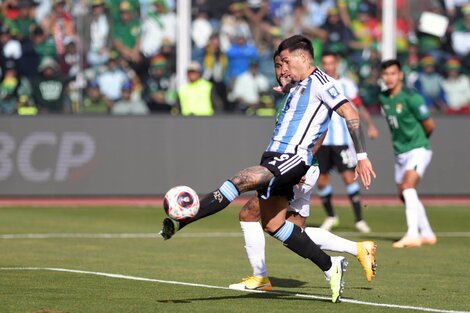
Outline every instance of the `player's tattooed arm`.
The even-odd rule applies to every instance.
[[[346,120],[346,125],[347,123],[348,130],[353,141],[356,152],[357,153],[361,153],[366,152],[365,140],[364,137],[359,119],[353,119],[351,120]]]
[[[358,112],[352,106],[350,102],[346,102],[335,111],[344,118],[345,118],[348,130],[353,141],[356,153],[362,153],[366,152],[365,139],[362,130]]]
[[[235,185],[240,193],[248,191],[256,190],[268,185],[269,181],[272,179],[273,175],[268,169],[262,166],[253,166],[242,170],[230,179]]]

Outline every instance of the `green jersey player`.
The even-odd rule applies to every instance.
[[[395,180],[401,197],[405,204],[407,225],[408,229],[403,238],[393,244],[394,248],[417,247],[423,244],[435,244],[437,240],[428,220],[425,209],[418,196],[416,188],[431,160],[432,154],[431,147],[428,139],[435,127],[434,121],[431,117],[424,100],[417,92],[403,86],[403,75],[400,64],[397,60],[389,60],[383,62],[381,66],[381,78],[388,89],[380,94],[380,103],[390,129],[395,157]]]

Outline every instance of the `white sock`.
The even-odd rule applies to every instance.
[[[426,211],[424,206],[420,200],[419,199],[417,194],[416,196],[418,199],[417,205],[418,211],[418,226],[420,233],[423,237],[431,237],[435,234],[434,233],[430,225],[430,223],[426,214]],[[416,193],[416,189],[413,189],[415,192]]]
[[[240,222],[241,228],[243,232],[245,243],[245,247],[247,255],[253,271],[253,276],[263,277],[267,276],[265,261],[265,239],[263,230],[259,222]]]
[[[345,239],[334,234],[326,230],[320,228],[310,227],[306,227],[305,230],[306,233],[314,243],[318,245],[322,250],[328,250],[338,252],[345,252],[357,256],[357,243],[353,241]]]
[[[419,237],[418,226],[418,218],[419,206],[422,205],[417,195],[416,189],[412,188],[408,188],[403,191],[402,194],[404,198],[405,202],[405,206],[406,210],[405,209],[408,230],[407,232],[407,236],[415,237]]]

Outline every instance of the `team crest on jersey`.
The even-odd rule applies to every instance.
[[[340,95],[338,91],[335,87],[336,86],[333,86],[331,87],[327,90],[331,97],[334,99],[338,97]]]
[[[396,111],[399,115],[402,111],[403,109],[403,107],[401,103],[397,103],[399,104],[396,104]]]

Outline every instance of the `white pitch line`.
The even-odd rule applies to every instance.
[[[117,274],[70,269],[58,268],[23,267],[5,267],[0,269],[3,271],[49,271],[73,273],[89,275],[101,276],[105,277],[138,281],[154,282],[168,284],[206,288],[227,290],[254,293],[262,293],[276,295],[288,296],[306,298],[320,300],[331,300],[331,298],[329,297],[314,295],[275,291],[245,290],[235,290],[225,287],[202,284],[163,280]],[[343,298],[341,302],[354,304],[388,308],[394,308],[411,310],[429,312],[452,313],[470,313],[470,311],[445,310],[423,307],[391,304],[370,302]]]
[[[45,233],[43,234],[0,234],[0,239],[43,239],[66,238],[82,238],[105,239],[122,239],[145,238],[161,238],[157,233]],[[186,233],[182,232],[173,238],[223,238],[242,237],[242,232],[217,232],[195,233]],[[435,236],[443,238],[470,238],[470,232],[437,232]],[[401,232],[371,232],[367,237],[380,239],[380,237],[399,237],[404,234]],[[348,237],[353,237],[364,236],[356,232],[335,232],[336,235]]]

